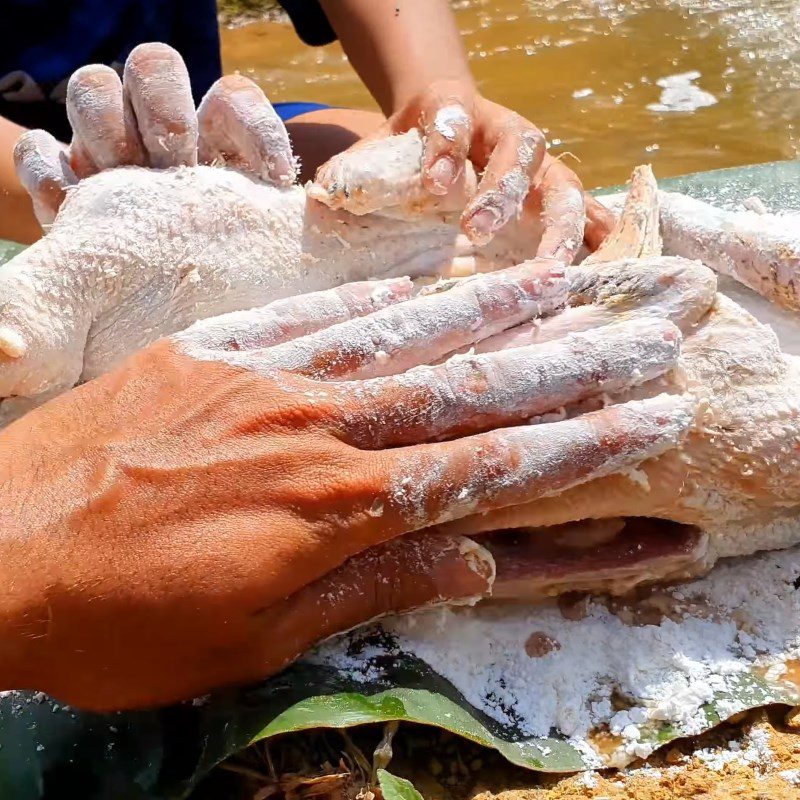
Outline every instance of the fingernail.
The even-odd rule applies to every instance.
[[[0,328],[0,353],[10,358],[15,359],[23,357],[27,351],[27,345],[22,335],[17,330],[4,326]]]
[[[433,194],[440,195],[445,195],[451,187],[456,177],[456,169],[452,159],[445,157],[438,160],[428,169],[428,177],[431,183],[430,190]]]
[[[469,217],[466,224],[471,238],[474,243],[480,245],[488,243],[497,229],[502,226],[502,216],[499,210],[491,206],[487,206],[478,210]]]

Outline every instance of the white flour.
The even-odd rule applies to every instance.
[[[587,617],[576,621],[565,619],[556,605],[543,607],[486,605],[473,608],[442,608],[382,621],[381,628],[396,638],[400,651],[413,653],[446,678],[477,708],[501,723],[512,724],[529,736],[546,737],[554,728],[591,757],[590,734],[602,728],[621,738],[621,745],[611,762],[620,766],[634,757],[645,757],[654,749],[653,730],[667,722],[683,734],[696,734],[711,726],[702,707],[716,697],[723,717],[759,703],[740,686],[755,666],[777,665],[770,671],[777,676],[783,671],[782,662],[800,655],[800,592],[793,584],[800,574],[800,548],[722,562],[704,579],[659,593],[660,605],[671,616],[657,624],[624,624],[631,614],[615,614],[599,602],[590,603]],[[348,655],[339,638],[318,649],[314,658],[348,670],[356,679],[369,677],[369,654]],[[558,644],[533,657],[525,651],[531,635]]]
[[[800,787],[800,770],[795,769],[791,770],[785,770],[778,772],[779,776],[785,780],[789,784]]]
[[[765,772],[776,764],[774,755],[769,745],[769,735],[764,728],[753,728],[744,738],[742,742],[734,740],[729,743],[727,748],[709,748],[696,751],[694,756],[711,769],[720,773],[728,764],[735,763],[750,766],[759,773]]]

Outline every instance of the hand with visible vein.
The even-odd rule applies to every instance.
[[[464,280],[448,291],[410,299],[407,279],[353,284],[203,321],[134,355],[116,369],[39,407],[0,433],[2,631],[1,686],[43,690],[68,703],[94,709],[140,707],[188,698],[222,686],[254,681],[279,670],[317,641],[383,614],[441,602],[471,602],[491,592],[495,566],[488,551],[461,536],[427,531],[428,527],[543,497],[636,464],[676,446],[693,420],[693,404],[678,396],[636,401],[559,422],[529,426],[530,415],[584,398],[597,379],[622,387],[673,368],[679,353],[679,332],[671,323],[648,320],[609,332],[602,345],[568,338],[545,349],[532,345],[485,354],[446,355],[538,318],[562,304],[567,285],[557,262],[542,260]]]

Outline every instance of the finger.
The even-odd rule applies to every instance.
[[[588,247],[592,252],[597,250],[615,226],[617,221],[615,215],[592,196],[585,192],[584,201],[586,220],[584,232],[584,239]]]
[[[324,577],[306,586],[288,598],[253,617],[254,640],[262,646],[253,652],[250,678],[257,679],[280,669],[321,640],[383,616],[441,603],[471,604],[489,593],[494,579],[494,562],[487,550],[470,540],[458,536],[408,535],[369,549],[353,557]]]
[[[542,162],[545,152],[545,141],[541,132],[524,118],[515,115],[498,137],[475,196],[462,214],[462,229],[476,245],[485,246],[501,228],[512,219],[520,215],[534,177]]]
[[[185,344],[209,350],[230,351],[245,351],[279,344],[357,317],[361,317],[410,298],[414,286],[407,277],[380,281],[368,281],[348,284],[329,290],[301,295],[279,300],[262,308],[230,313],[199,321],[183,332],[174,337]]]
[[[538,342],[550,341],[578,331],[589,331],[624,319],[646,316],[670,320],[685,333],[690,332],[707,313],[716,299],[717,281],[715,274],[699,262],[673,257],[653,257],[646,259],[630,259],[623,261],[575,266],[566,271],[570,286],[568,307],[559,313],[537,322],[526,324],[481,341],[476,347],[477,352],[488,352]]]
[[[466,279],[453,288],[440,294],[420,296],[406,303],[385,309],[362,319],[344,323],[265,351],[261,368],[268,372],[284,370],[320,379],[373,377],[398,373],[417,365],[435,360],[457,349],[556,308],[565,301],[566,284],[561,267],[550,261],[532,261],[509,269]]]
[[[147,153],[150,166],[160,168],[195,165],[197,161],[198,124],[193,102],[189,76],[184,62],[179,53],[167,45],[159,43],[148,43],[134,47],[125,64],[123,86],[124,96],[134,115],[142,142]]]
[[[251,173],[260,179],[277,186],[289,186],[296,181],[296,164],[286,127],[269,102],[263,91],[255,83],[241,75],[230,75],[219,79],[209,90],[200,104],[198,111],[199,137],[199,158],[202,163],[220,162]]]
[[[635,474],[625,473],[608,475],[547,497],[471,516],[441,526],[437,529],[451,534],[476,535],[488,532],[525,528],[551,527],[585,519],[604,519],[624,517],[655,517],[668,512],[671,519],[675,517],[675,498],[679,497],[684,484],[687,465],[680,452],[676,449],[637,467]]]
[[[81,179],[94,172],[126,165],[143,165],[146,159],[131,111],[125,107],[121,80],[115,70],[103,65],[87,65],[73,73],[68,83],[66,102],[67,115],[73,130],[73,146],[79,153],[73,164],[73,168]]]
[[[35,213],[40,224],[46,225],[52,223],[65,197],[67,187],[76,183],[77,179],[70,167],[65,149],[53,136],[42,130],[32,130],[24,132],[15,144],[13,155],[18,178],[31,197]]]
[[[696,410],[696,401],[691,397],[663,395],[652,399],[630,402],[560,422],[503,429],[442,443],[380,451],[375,457],[382,459],[390,476],[388,497],[383,506],[384,531],[408,531],[552,495],[585,482],[632,467],[677,445],[691,428]]]
[[[572,262],[583,240],[585,224],[584,195],[582,186],[576,174],[561,162],[553,160],[543,171],[540,183],[536,190],[541,199],[544,230],[537,254],[543,257],[554,258],[568,264]]]
[[[433,194],[444,196],[450,191],[464,170],[470,148],[472,137],[471,119],[464,98],[459,96],[443,97],[438,93],[425,99],[421,110],[424,148],[422,167],[423,183],[426,189]]]
[[[352,393],[352,404],[359,410],[347,419],[346,426],[353,444],[368,449],[413,444],[428,440],[465,434],[524,421],[603,392],[616,392],[659,376],[675,366],[680,353],[680,331],[669,322],[658,320],[638,320],[629,324],[609,326],[549,343],[511,349],[485,355],[456,356],[441,365],[420,367],[398,376],[358,382],[341,387]]]

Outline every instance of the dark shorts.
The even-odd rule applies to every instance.
[[[285,122],[293,118],[309,112],[331,108],[332,107],[326,104],[308,102],[284,102],[282,103],[274,103],[273,106],[279,117]]]

